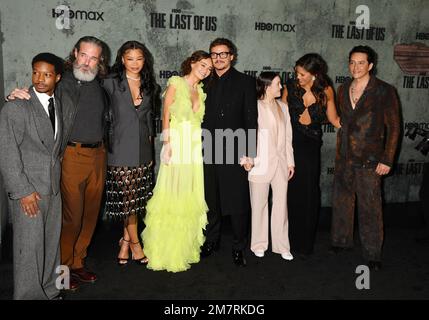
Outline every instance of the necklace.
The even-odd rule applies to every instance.
[[[355,97],[354,92],[355,94],[355,88],[353,85],[350,87],[351,93],[351,97],[354,104],[356,104],[359,99],[357,98],[359,97]]]
[[[134,78],[127,75],[126,74],[127,79],[133,80],[135,81],[139,81],[142,79],[140,78]]]
[[[363,93],[364,89],[365,89],[368,82],[365,83],[367,84],[364,84],[361,90],[356,90],[357,85],[353,82],[352,83],[350,87],[351,97],[353,104],[356,104],[359,100]]]
[[[351,97],[354,105],[355,104],[356,104],[360,98],[362,94],[362,92],[359,94],[358,94],[356,89],[356,85],[352,83],[351,87],[350,85]]]

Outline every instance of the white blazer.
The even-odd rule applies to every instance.
[[[280,100],[276,100],[283,112],[284,118],[284,122],[279,119],[278,111],[267,106],[260,100],[258,100],[258,128],[257,155],[254,161],[254,167],[249,171],[248,180],[252,182],[269,183],[273,178],[278,165],[282,166],[283,171],[287,176],[288,167],[295,166],[292,143],[292,131],[288,106]]]

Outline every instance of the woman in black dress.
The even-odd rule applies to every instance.
[[[293,146],[295,162],[295,177],[289,181],[288,199],[290,247],[292,251],[302,257],[312,253],[318,220],[320,204],[320,190],[319,186],[320,168],[320,150],[322,143],[322,133],[321,124],[328,120],[338,129],[340,126],[334,100],[334,89],[330,86],[327,74],[327,64],[319,54],[309,53],[297,60],[295,65],[296,79],[287,82],[281,99],[288,104],[293,132]]]
[[[106,184],[106,215],[114,218],[118,218],[124,221],[123,237],[119,240],[120,250],[118,257],[118,264],[122,266],[126,265],[130,257],[129,251],[131,251],[131,259],[140,264],[147,264],[147,259],[144,254],[137,232],[137,216],[144,216],[146,204],[152,194],[152,186],[153,144],[154,136],[153,119],[156,97],[159,91],[154,76],[152,56],[144,44],[136,41],[126,41],[118,51],[115,63],[112,68],[112,74],[104,81],[103,85],[110,97],[111,104],[113,128],[112,147],[108,154],[108,166]]]

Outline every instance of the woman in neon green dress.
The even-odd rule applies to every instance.
[[[155,270],[165,270],[173,272],[185,271],[190,268],[190,264],[200,262],[200,247],[204,242],[203,230],[208,222],[206,214],[208,210],[204,197],[204,185],[201,134],[201,124],[205,110],[204,103],[206,96],[202,89],[201,81],[211,73],[212,63],[209,54],[203,51],[196,51],[182,63],[182,77],[174,76],[169,79],[164,97],[163,124],[161,163],[152,197],[147,204],[145,222],[146,226],[142,234],[145,253],[149,260],[148,268]]]

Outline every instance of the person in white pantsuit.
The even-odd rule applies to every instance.
[[[275,72],[262,72],[257,79],[258,117],[258,133],[257,156],[253,159],[245,157],[241,159],[242,164],[249,173],[250,189],[252,213],[251,250],[258,257],[263,257],[265,252],[268,248],[269,241],[268,236],[269,232],[268,197],[270,185],[272,189],[271,233],[272,243],[272,251],[281,255],[283,259],[290,260],[294,259],[290,252],[288,231],[287,192],[288,182],[294,174],[294,160],[292,142],[292,129],[287,105],[276,98],[280,97],[281,83],[280,77]]]

